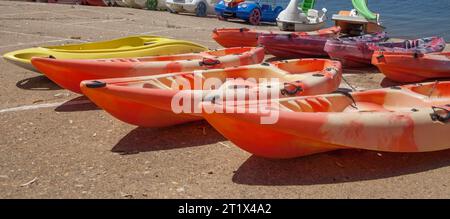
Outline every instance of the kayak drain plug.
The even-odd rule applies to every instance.
[[[91,88],[101,88],[106,87],[106,83],[105,82],[97,81],[91,81],[87,83],[86,82],[86,87]]]

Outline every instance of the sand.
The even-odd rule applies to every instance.
[[[41,75],[14,66],[1,59],[0,71],[0,198],[450,198],[450,150],[430,153],[410,154],[398,154],[356,150],[338,151],[289,160],[270,160],[256,157],[241,150],[225,139],[204,121],[160,129],[140,128],[123,123],[101,110],[81,96],[62,89]],[[2,54],[10,51],[33,46],[109,39],[133,34],[148,34],[166,36],[195,41],[213,48],[220,48],[210,37],[211,30],[216,27],[242,27],[246,24],[220,21],[214,18],[200,18],[167,13],[125,8],[108,8],[8,1],[0,1],[0,50]],[[357,71],[346,70],[344,76],[352,86],[363,89],[392,85],[374,68]],[[271,26],[258,26],[262,29],[277,29]]]

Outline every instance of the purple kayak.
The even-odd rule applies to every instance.
[[[324,47],[328,39],[337,37],[338,32],[334,35],[301,35],[294,33],[292,34],[279,34],[263,35],[258,38],[258,43],[266,48],[266,52],[280,58],[296,58],[319,57],[325,57],[329,55],[324,51]]]
[[[383,42],[383,40],[375,41],[363,41],[343,39],[344,40],[330,40],[326,43],[325,50],[331,58],[338,60],[346,67],[363,67],[371,65],[372,56],[375,50],[405,52],[429,53],[442,51],[445,47],[445,42],[443,38],[435,37],[431,37],[414,40],[407,40],[400,42]]]

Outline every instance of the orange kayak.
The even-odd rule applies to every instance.
[[[388,78],[394,81],[401,82],[420,82],[428,79],[445,78],[450,78],[450,52],[444,53],[419,54],[413,53],[406,53],[388,52],[376,51],[372,58],[372,64],[378,67],[379,70]]]
[[[286,96],[310,95],[328,93],[337,89],[340,83],[342,70],[340,62],[322,59],[302,59],[276,62],[222,69],[177,73],[140,77],[109,79],[104,79],[93,81],[82,81],[81,86],[82,92],[92,101],[118,119],[134,125],[146,127],[161,127],[179,124],[203,119],[200,106],[201,101],[205,99],[215,99],[218,94],[223,95],[219,91],[238,91],[250,89]],[[174,108],[178,103],[183,107],[183,111]],[[179,101],[180,96],[187,97]],[[237,83],[229,79],[237,79]],[[276,82],[268,81],[276,78]],[[249,98],[248,94],[245,98]]]
[[[288,32],[274,31],[262,30],[243,28],[219,28],[213,30],[212,38],[218,43],[224,47],[228,48],[233,47],[239,47],[246,46],[253,47],[258,46],[258,40],[259,36],[264,35],[271,35],[275,36],[282,35],[310,36],[317,36],[330,37],[337,36],[340,31],[340,27],[333,26],[329,28],[308,32]]]
[[[218,50],[213,50],[205,52],[163,56],[155,56],[139,58],[126,58],[104,59],[84,60],[40,58],[33,58],[31,61],[36,68],[57,84],[62,87],[77,93],[81,93],[80,86],[80,82],[84,80],[89,80],[107,78],[145,76],[159,74],[189,71],[211,69],[245,65],[257,64],[262,62],[265,56],[263,47],[234,48]]]
[[[268,105],[270,110],[264,112],[260,110],[250,113],[250,109],[255,108],[257,104],[226,106],[209,102],[203,102],[204,109],[210,111],[233,107],[235,112],[243,109],[245,113],[234,113],[229,109],[223,113],[203,113],[204,118],[217,130],[239,147],[255,155],[270,158],[291,158],[340,149],[349,149],[354,148],[390,152],[423,152],[443,150],[450,148],[450,115],[450,82],[436,82],[434,83],[418,84],[352,93],[340,93],[302,97],[285,98],[274,100]],[[278,120],[272,124],[261,124],[261,118],[278,112]]]

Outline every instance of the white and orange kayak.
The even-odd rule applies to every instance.
[[[372,64],[378,67],[379,70],[388,78],[394,81],[407,83],[425,81],[425,80],[443,78],[450,78],[450,52],[444,53],[432,53],[428,54],[416,53],[401,53],[397,52],[375,51],[375,52],[372,58]]]
[[[340,149],[363,149],[390,152],[423,152],[443,150],[450,148],[450,90],[450,82],[433,82],[435,83],[417,84],[351,93],[340,93],[312,96],[293,97],[274,100],[264,108],[260,108],[259,104],[253,104],[226,106],[217,103],[203,102],[204,110],[203,117],[217,130],[239,147],[255,155],[270,158],[291,158]],[[278,120],[270,124],[261,124],[261,118],[278,114]],[[257,111],[251,112],[255,107],[259,107]],[[233,107],[235,112],[226,109]],[[228,113],[213,113],[222,111]]]
[[[243,28],[217,28],[213,30],[212,37],[216,42],[224,47],[228,48],[232,47],[249,46],[258,46],[258,40],[260,36],[271,36],[275,37],[286,36],[311,37],[336,37],[340,32],[340,27],[333,26],[333,27],[323,29],[315,31],[307,32],[291,32],[273,31],[253,29]]]
[[[260,47],[247,47],[245,48],[234,48],[208,51],[204,52],[164,56],[156,56],[137,58],[94,59],[90,60],[61,59],[41,58],[33,58],[31,61],[34,67],[44,74],[55,83],[64,88],[80,94],[80,81],[87,80],[110,78],[144,76],[168,73],[213,69],[255,64],[261,63],[265,57],[264,49]]]
[[[336,61],[321,59],[304,59],[267,63],[222,69],[188,72],[141,77],[91,80],[81,82],[81,91],[92,101],[115,117],[129,124],[146,127],[161,127],[179,124],[203,119],[200,106],[201,101],[211,97],[215,98],[218,90],[242,90],[251,89],[282,96],[293,96],[329,93],[337,89],[340,83],[342,70],[340,63]],[[179,112],[174,109],[173,104],[178,104],[189,109]],[[187,95],[182,101],[175,99],[181,95]],[[231,79],[237,79],[238,83],[234,83]],[[224,94],[219,92],[218,95]]]

